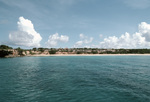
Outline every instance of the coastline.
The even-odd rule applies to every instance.
[[[145,49],[147,48],[143,49],[110,49],[94,48],[39,48],[25,49],[21,49],[19,46],[17,49],[13,49],[13,48],[6,45],[0,45],[0,57],[4,58],[4,57],[6,58],[21,57],[40,56],[150,56],[150,49]]]
[[[40,55],[29,55],[26,57],[39,57],[42,56],[40,57],[53,56],[150,56],[150,54],[50,54],[48,55],[42,54]]]

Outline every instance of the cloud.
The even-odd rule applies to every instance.
[[[131,35],[132,34],[127,33],[127,32],[119,37],[113,36],[112,36],[105,38],[104,39],[101,43],[100,41],[99,47],[102,48],[145,48],[150,47],[150,24],[148,24],[145,22],[141,22],[141,24],[139,24],[139,31]]]
[[[146,41],[150,42],[150,24],[145,23],[147,22],[141,22],[143,23],[139,24],[139,32],[143,35],[141,36],[145,37]]]
[[[99,37],[102,38],[103,38],[103,34],[100,34]]]
[[[19,21],[17,22],[18,26],[18,31],[11,32],[9,35],[10,43],[11,41],[12,45],[16,45],[30,47],[40,47],[40,42],[42,39],[42,38],[39,33],[36,32],[34,28],[34,26],[30,20],[26,19],[23,17],[19,17]]]
[[[77,41],[76,44],[76,46],[82,46],[83,42],[84,41]]]
[[[74,46],[75,47],[82,47],[83,44],[86,44],[92,43],[93,39],[93,37],[88,38],[90,37],[84,35],[84,34],[81,33],[79,36],[80,37],[80,41],[77,41]],[[88,45],[86,45],[86,46],[87,46]]]
[[[58,36],[60,35],[57,33],[54,34],[49,36],[49,38],[47,42],[46,43],[47,47],[51,47],[58,46],[56,45],[60,42],[64,42],[65,43],[69,41],[69,37],[65,35]]]
[[[124,3],[129,6],[136,9],[144,9],[150,7],[150,0],[123,0]]]

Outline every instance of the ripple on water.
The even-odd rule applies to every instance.
[[[150,101],[150,89],[149,85],[150,81],[150,70],[149,66],[150,66],[149,62],[150,58],[147,56],[89,56],[85,57],[80,56],[76,57],[77,56],[63,57],[28,57],[16,58],[0,59],[0,100],[3,102],[146,102]]]

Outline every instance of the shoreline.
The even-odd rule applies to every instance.
[[[54,56],[150,56],[150,54],[56,54],[46,55],[43,54],[39,55],[30,55],[26,57],[39,57],[42,56],[40,57]]]

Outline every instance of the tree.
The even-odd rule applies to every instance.
[[[10,54],[12,54],[12,51],[10,51],[0,50],[0,57],[4,57]]]
[[[13,48],[6,45],[0,45],[0,49],[13,49]]]
[[[51,50],[50,49],[49,54],[56,54],[56,50]]]
[[[97,49],[92,49],[92,52],[90,53],[94,54],[98,54],[98,53]]]
[[[83,51],[77,51],[76,54],[83,54]]]
[[[18,51],[18,55],[21,55],[22,57],[23,53],[23,48],[22,50],[19,46],[16,50]]]
[[[38,51],[44,52],[44,48],[38,48]]]
[[[31,49],[35,52],[37,49],[38,48],[35,48]]]

